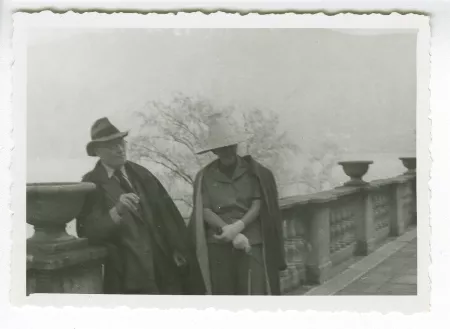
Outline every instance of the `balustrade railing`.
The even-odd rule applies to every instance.
[[[318,193],[285,198],[280,200],[284,220],[283,227],[288,268],[281,275],[282,292],[287,292],[306,282],[318,285],[330,277],[330,269],[356,255],[366,255],[389,236],[397,236],[403,234],[407,227],[416,222],[416,189],[415,158],[400,158],[408,171],[397,177],[366,183],[362,178],[366,173],[371,163],[370,161],[339,162],[345,173],[351,177],[349,181],[334,189]],[[68,293],[102,293],[102,267],[106,254],[105,248],[89,246],[86,240],[68,236],[64,228],[65,224],[73,218],[80,209],[83,196],[94,187],[84,183],[56,184],[27,185],[27,222],[35,226],[37,233],[27,241],[27,293],[43,292]]]
[[[341,162],[345,172],[350,176],[350,180],[334,190],[308,195],[285,198],[280,201],[285,222],[285,233],[288,268],[282,275],[282,291],[288,292],[306,281],[313,284],[319,284],[328,279],[330,274],[330,268],[340,264],[355,255],[367,255],[378,245],[390,236],[402,235],[408,226],[415,223],[416,217],[416,195],[415,158],[401,158],[408,170],[403,174],[393,178],[375,181],[367,183],[362,178],[368,169],[371,161]],[[294,248],[292,244],[293,237],[301,238],[302,246]]]

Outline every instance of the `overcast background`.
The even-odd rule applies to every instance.
[[[172,29],[74,30],[65,29],[51,30],[35,29],[29,33],[27,101],[27,181],[79,181],[82,175],[93,167],[95,159],[86,156],[85,147],[90,138],[90,127],[96,119],[106,115],[121,130],[130,129],[133,135],[139,123],[134,113],[151,100],[170,100],[176,91],[188,95],[206,97],[218,105],[234,105],[241,109],[254,108],[275,110],[279,113],[282,129],[303,148],[313,148],[328,138],[333,138],[348,151],[343,157],[375,160],[374,164],[370,169],[366,179],[387,177],[400,174],[404,169],[397,157],[415,153],[416,69],[416,34],[362,30],[355,31],[316,29],[216,29],[176,30]],[[338,176],[345,178],[338,167]]]

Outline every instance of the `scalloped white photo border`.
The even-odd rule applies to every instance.
[[[430,29],[428,17],[421,15],[364,15],[342,14],[334,16],[327,16],[323,14],[288,14],[266,15],[251,14],[247,15],[217,13],[208,15],[200,13],[159,15],[86,13],[82,14],[69,13],[61,15],[46,12],[37,14],[18,13],[14,15],[13,54],[14,58],[13,73],[13,134],[14,146],[12,172],[13,181],[11,209],[14,213],[12,224],[11,289],[11,304],[18,307],[31,306],[58,308],[66,306],[79,308],[96,307],[89,310],[85,309],[79,311],[90,313],[95,310],[111,314],[119,308],[134,309],[138,312],[145,312],[144,308],[164,310],[186,308],[201,310],[209,309],[238,311],[247,310],[289,310],[308,311],[305,316],[312,311],[383,312],[402,312],[406,313],[427,311],[429,306],[429,280],[428,276],[430,231],[429,224],[429,196],[428,183],[431,164],[429,149],[431,138],[429,86],[430,80]],[[121,296],[93,295],[33,295],[25,298],[25,262],[20,260],[25,260],[25,171],[26,145],[25,141],[26,127],[26,43],[27,28],[51,27],[154,28],[301,28],[331,28],[418,29],[417,64],[418,79],[417,89],[417,155],[419,159],[417,172],[418,196],[418,217],[426,220],[418,221],[419,243],[418,248],[419,274],[418,297],[376,296],[341,296],[319,297],[297,296],[264,297],[172,296]]]

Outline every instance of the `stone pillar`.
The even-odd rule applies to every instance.
[[[74,237],[67,234],[66,229],[66,224],[79,214],[86,198],[95,189],[95,185],[90,183],[43,183],[39,184],[27,184],[27,223],[33,225],[35,229],[34,235],[27,240],[27,295],[34,293],[85,293],[94,294],[103,292],[103,264],[106,254],[106,249],[102,247],[95,247],[89,246],[87,239]]]
[[[410,156],[412,157],[403,157],[399,158],[402,162],[404,166],[407,170],[403,175],[411,178],[412,182],[412,205],[413,211],[412,220],[412,224],[416,224],[417,222],[417,193],[416,189],[417,185],[416,173],[417,161],[415,156]]]
[[[397,178],[395,184],[393,184],[393,201],[394,209],[393,213],[391,217],[390,234],[393,236],[399,236],[403,234],[409,225],[413,223],[415,214],[415,198],[413,190],[414,190],[413,181],[414,183],[414,176],[402,175]]]
[[[361,256],[365,256],[371,253],[375,248],[376,237],[375,236],[375,229],[374,225],[375,219],[373,200],[371,196],[371,190],[378,188],[369,185],[364,189],[360,189],[361,201],[360,212],[357,218],[359,219],[356,225],[356,242],[355,255]]]
[[[370,165],[374,161],[343,161],[339,163],[342,167],[346,175],[350,176],[350,180],[345,183],[341,189],[350,186],[359,188],[359,190],[354,192],[360,194],[361,197],[358,201],[359,204],[356,208],[356,220],[355,224],[356,232],[356,238],[355,255],[367,255],[373,251],[375,243],[374,226],[374,214],[372,200],[370,194],[370,185],[362,179],[363,177],[368,171]]]
[[[325,196],[322,198],[315,198],[310,201],[309,207],[310,213],[308,235],[311,248],[307,261],[306,272],[306,278],[308,282],[318,284],[322,283],[329,278],[329,272],[332,265],[330,257],[330,204],[334,197]]]

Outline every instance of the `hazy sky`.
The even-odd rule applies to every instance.
[[[254,107],[275,110],[280,114],[281,128],[287,130],[290,136],[302,146],[318,143],[332,134],[338,135],[352,153],[413,153],[416,101],[415,35],[411,33],[374,35],[371,31],[344,33],[322,29],[168,30],[77,30],[54,30],[36,30],[32,33],[28,50],[27,149],[28,181],[77,179],[92,166],[94,160],[87,157],[84,147],[90,138],[90,127],[97,118],[107,116],[121,129],[132,129],[133,134],[139,123],[133,113],[152,100],[169,100],[175,92],[210,98],[217,105],[235,105],[243,110]]]

